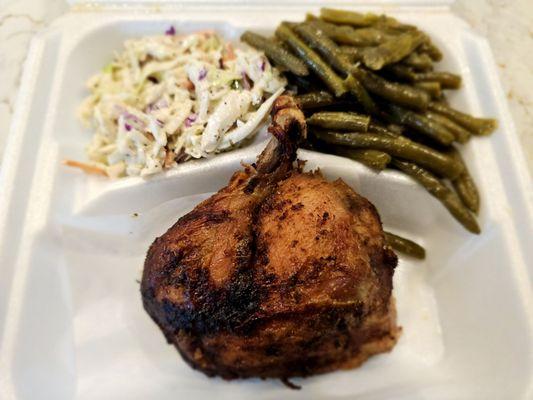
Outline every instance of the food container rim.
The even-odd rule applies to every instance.
[[[330,8],[351,6],[352,7],[365,7],[363,8],[383,6],[422,7],[443,7],[447,8],[456,1],[454,0],[338,0],[326,3],[322,0],[271,0],[267,2],[260,0],[65,0],[77,10],[90,9],[104,10],[107,9],[117,9],[144,8],[148,9],[161,8],[173,8],[187,6],[231,5],[252,6],[264,7],[270,5],[282,4],[288,6],[313,6],[326,5]]]

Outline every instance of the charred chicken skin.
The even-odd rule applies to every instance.
[[[285,378],[308,375],[357,366],[374,354],[388,351],[394,346],[398,333],[391,294],[393,273],[398,259],[386,244],[379,216],[374,206],[340,180],[329,182],[318,172],[302,172],[296,160],[297,141],[306,134],[305,118],[290,96],[280,96],[274,105],[270,130],[274,137],[256,161],[233,175],[228,185],[181,218],[162,236],[153,241],[146,258],[141,288],[144,307],[163,332],[168,342],[174,344],[186,362],[210,376],[218,375],[224,378],[267,377]]]

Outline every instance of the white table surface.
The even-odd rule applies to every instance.
[[[533,177],[533,0],[457,0],[452,7],[453,11],[469,23],[474,30],[488,39],[492,48],[514,120],[524,149],[530,173]],[[1,156],[4,149],[19,85],[22,66],[25,59],[29,43],[34,34],[43,29],[55,18],[67,11],[68,7],[64,0],[0,0],[0,162],[5,155]]]

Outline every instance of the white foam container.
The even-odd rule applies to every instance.
[[[84,159],[83,148],[91,133],[81,130],[74,111],[84,96],[84,81],[108,61],[126,38],[164,31],[172,23],[180,33],[211,27],[230,39],[237,39],[244,29],[269,32],[283,19],[302,19],[306,11],[316,11],[318,2],[280,1],[263,5],[251,2],[226,4],[189,2],[157,8],[141,5],[80,6],[59,19],[33,40],[24,72],[12,129],[1,172],[0,240],[0,399],[252,399],[495,399],[532,399],[533,354],[532,347],[533,330],[531,280],[533,269],[532,191],[515,132],[487,42],[471,32],[466,24],[452,15],[444,3],[428,6],[426,1],[376,3],[373,9],[390,13],[429,32],[446,55],[442,67],[462,74],[465,86],[451,97],[454,105],[476,114],[496,117],[501,125],[491,138],[476,138],[464,147],[465,157],[479,185],[483,202],[480,217],[483,234],[474,237],[457,224],[439,203],[408,178],[392,171],[377,174],[352,161],[302,150],[299,157],[308,161],[307,168],[320,167],[328,178],[342,178],[376,205],[387,228],[413,238],[427,247],[428,257],[425,263],[402,257],[394,278],[399,320],[405,331],[392,353],[372,358],[359,369],[294,380],[303,385],[302,391],[291,391],[275,380],[226,381],[208,378],[186,366],[142,309],[138,282],[146,249],[152,240],[209,193],[220,189],[241,161],[251,161],[262,148],[267,137],[264,129],[250,146],[211,159],[183,164],[179,169],[150,179],[132,178],[114,181],[84,175],[60,165],[65,158]]]

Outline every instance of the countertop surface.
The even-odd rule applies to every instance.
[[[524,151],[530,173],[533,177],[533,0],[458,0],[452,6],[452,10],[471,25],[474,31],[487,38],[494,54],[500,76]],[[0,154],[3,154],[21,76],[22,66],[32,37],[69,8],[64,0],[0,0]]]

